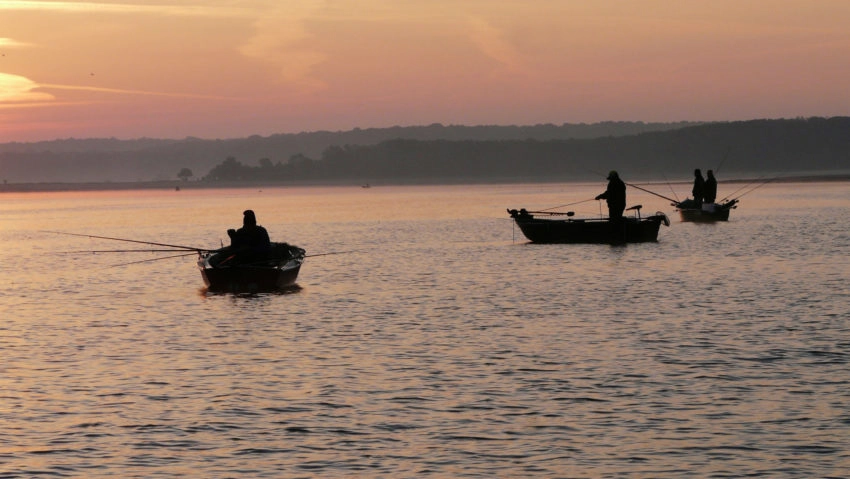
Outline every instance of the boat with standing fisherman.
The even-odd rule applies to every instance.
[[[627,185],[669,201],[671,205],[676,208],[682,222],[686,222],[709,223],[721,221],[728,221],[732,209],[736,209],[739,203],[741,197],[759,188],[773,180],[759,182],[753,188],[752,183],[747,184],[732,194],[724,198],[718,202],[706,202],[700,203],[691,198],[687,198],[681,201],[657,193],[637,185],[627,183]],[[748,190],[732,198],[729,197],[747,188]]]
[[[657,241],[657,236],[662,223],[669,227],[669,220],[664,213],[658,212],[651,216],[642,218],[640,214],[641,204],[626,209],[626,186],[616,170],[611,170],[607,177],[608,183],[605,191],[592,199],[555,207],[539,211],[508,209],[508,213],[527,238],[534,243],[576,243],[619,244]],[[609,214],[607,218],[574,218],[574,211],[558,212],[552,210],[586,202],[605,199]],[[634,216],[628,217],[623,215],[624,211],[634,211]]]
[[[731,209],[737,208],[738,199],[729,200],[722,203],[704,203],[700,204],[689,198],[683,201],[670,203],[678,210],[682,222],[705,222],[728,221]]]
[[[683,201],[674,201],[671,205],[678,209],[682,222],[705,222],[728,221],[730,211],[738,203],[737,199],[716,203],[717,187],[717,182],[712,169],[707,170],[707,178],[703,178],[701,170],[697,168],[694,172],[694,179],[692,191],[693,200],[689,198]]]
[[[508,209],[508,213],[527,239],[534,243],[574,243],[615,244],[649,242],[656,242],[661,223],[669,227],[669,218],[661,211],[647,217],[640,217],[641,204],[627,209],[636,213],[634,216],[621,218],[613,221],[608,218],[574,218],[574,212],[530,211],[523,209]]]

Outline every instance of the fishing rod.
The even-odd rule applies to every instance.
[[[332,255],[352,253],[361,251],[363,250],[349,250],[351,251],[332,252],[309,255],[305,255],[304,258],[316,257]],[[268,263],[270,259],[261,259],[261,260],[245,263],[239,263],[239,266],[251,266]],[[234,253],[234,254],[225,259],[218,263],[219,267],[220,266],[232,259],[236,258],[238,254]],[[148,260],[149,261],[153,261],[156,259]]]
[[[745,194],[750,192],[746,192],[736,197],[734,195],[741,191],[751,187],[753,184],[757,183],[764,178],[764,174],[755,180],[750,182],[739,188],[732,193],[724,197],[721,201],[724,201],[730,199],[736,199]],[[762,186],[779,177],[774,177],[776,178],[771,178],[765,181],[756,187],[757,188]]]
[[[152,253],[169,252],[188,251],[188,250],[174,248],[170,249],[132,249],[122,250],[118,249],[114,250],[88,250],[66,251],[60,251],[52,254],[86,254],[109,253],[130,253],[141,252]],[[191,254],[195,254],[196,250],[192,250]]]
[[[544,210],[539,210],[541,211],[526,211],[527,214],[540,214],[554,216],[570,216],[570,217],[575,215],[575,212],[571,211],[565,212],[556,212]]]
[[[627,185],[648,193],[652,194],[659,197],[673,202],[678,205],[679,201],[673,199],[654,192],[649,190],[630,183],[627,183],[623,182]]]
[[[754,181],[752,182],[746,183],[745,185],[739,188],[730,194],[721,199],[721,202],[725,201],[729,199],[735,195],[737,193],[749,187],[756,182]],[[763,178],[763,177],[764,176],[760,177],[755,181],[757,181]]]
[[[64,232],[54,231],[41,231],[47,233],[58,234],[108,240],[119,241],[158,246],[180,249],[181,250],[190,250],[196,252],[208,252],[213,250],[182,245],[177,245],[153,242],[129,239],[93,235]]]
[[[548,208],[542,210],[529,212],[530,213],[543,213],[548,212],[551,210],[566,207],[580,204],[592,201],[595,201],[595,198],[592,198],[580,201],[562,205],[552,207]]]
[[[358,252],[363,251],[361,250],[349,250],[351,251],[332,252],[316,254],[308,255],[303,256],[306,258],[324,256],[332,255],[343,254]]]
[[[716,168],[715,167],[714,172],[715,174],[719,173],[720,169],[728,158],[731,150],[731,146],[728,146],[723,158]]]
[[[679,201],[662,195],[646,189],[630,183],[624,182],[625,185],[633,187],[642,191],[646,192],[677,204],[679,203]],[[586,170],[591,172],[600,176],[606,176],[602,174],[602,173],[589,168],[585,167]]]
[[[175,258],[188,256],[196,254],[196,251],[185,253],[181,253],[181,254],[155,258],[144,260],[130,262],[111,265],[108,267],[117,267],[130,265],[151,262]]]
[[[776,177],[769,179],[742,193],[735,198],[736,200],[753,191],[781,177],[781,175]]]

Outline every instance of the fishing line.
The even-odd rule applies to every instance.
[[[668,187],[671,191],[676,199],[676,202],[679,203],[678,197],[670,182],[669,181],[666,176],[662,172],[662,177],[664,178],[665,182],[668,186]]]

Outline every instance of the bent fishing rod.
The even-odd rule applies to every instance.
[[[670,201],[676,204],[681,203],[678,201],[673,199],[654,192],[636,185],[629,183],[623,182],[627,185],[640,190]]]
[[[672,202],[675,204],[679,204],[681,202],[654,192],[638,186],[630,183],[624,182],[625,185],[630,186],[637,189],[651,194]],[[599,172],[585,167],[586,170],[591,172],[600,176],[606,176]]]

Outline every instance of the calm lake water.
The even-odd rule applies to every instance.
[[[567,204],[580,215],[599,215],[600,204],[587,200],[605,189],[603,183],[477,186],[360,187],[0,194],[0,316],[0,478],[35,477],[482,477],[658,478],[663,477],[847,477],[850,463],[850,183],[769,184],[743,197],[727,224],[682,224],[667,201],[630,188],[628,204],[643,203],[645,215],[661,209],[672,218],[655,243],[621,246],[528,244],[506,215],[505,208],[538,209]],[[206,293],[193,256],[119,265],[159,257],[153,253],[59,254],[68,251],[145,248],[141,245],[47,233],[51,230],[209,248],[218,247],[249,207],[276,240],[289,241],[314,254],[353,252],[309,258],[300,272],[299,288],[284,294],[239,295]],[[665,185],[651,188],[666,196],[675,194]],[[720,197],[738,186],[720,184]],[[690,185],[675,185],[682,198]]]

